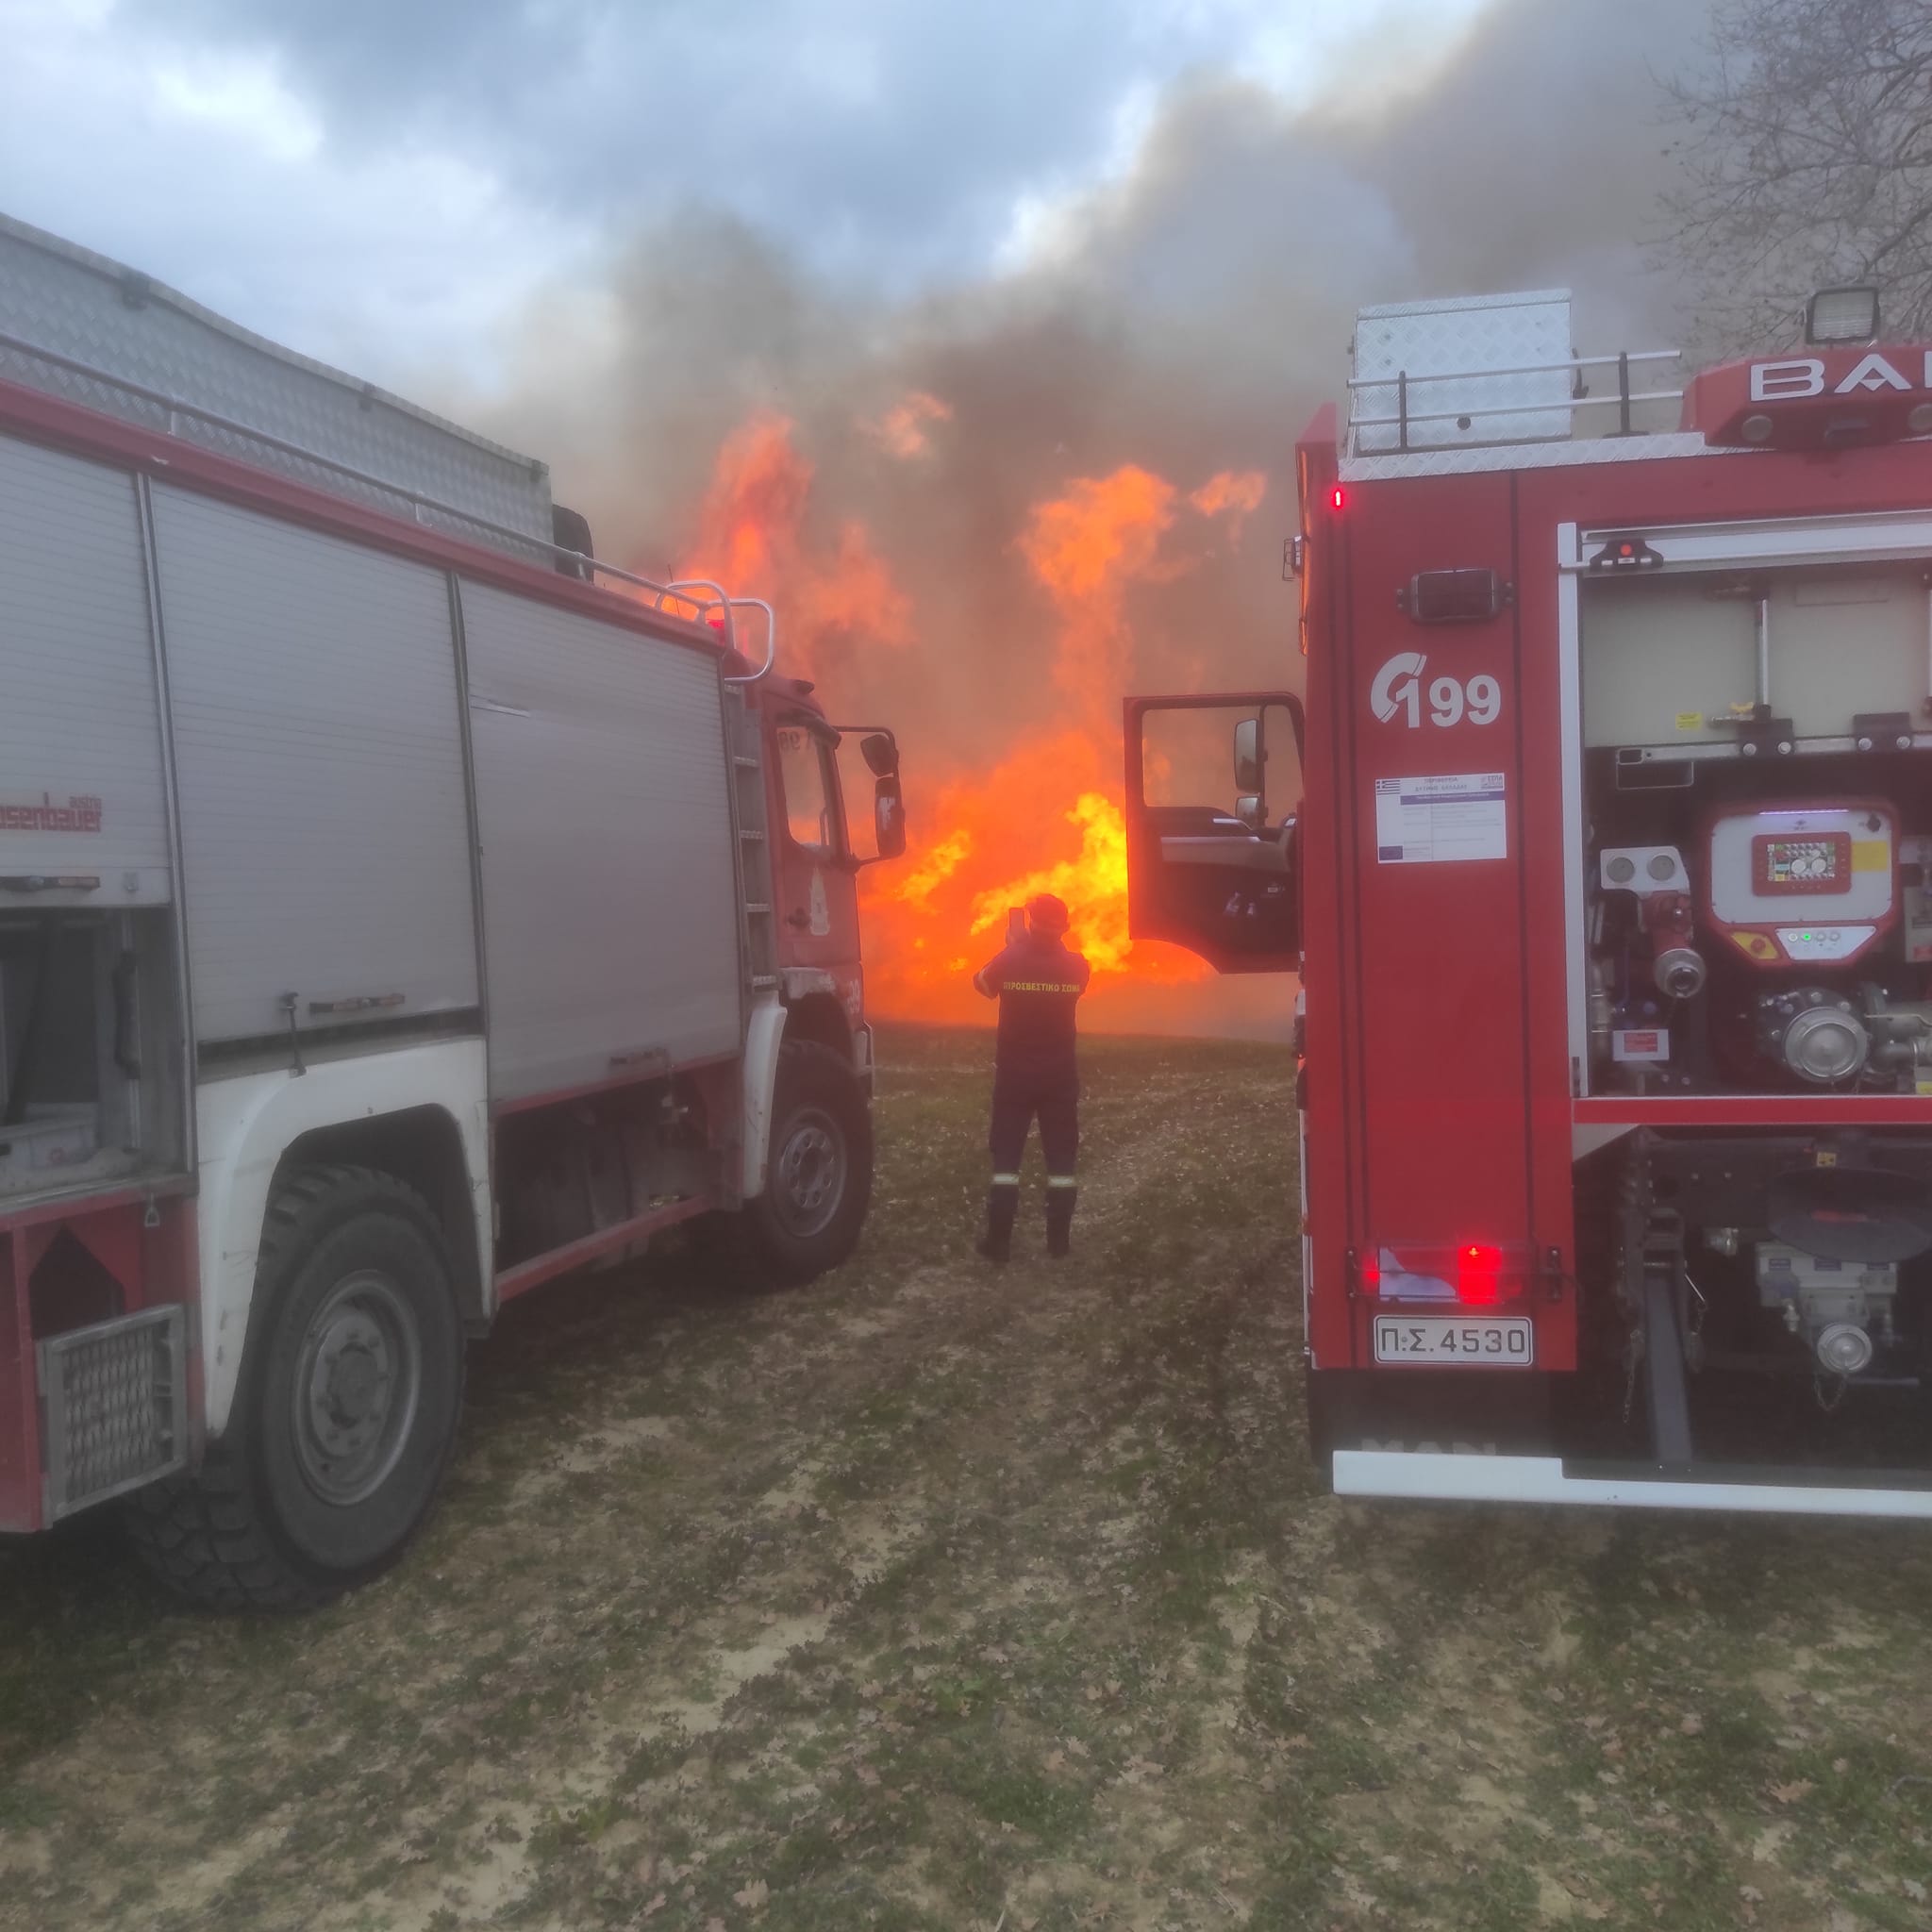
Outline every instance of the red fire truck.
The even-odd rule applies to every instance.
[[[28,1532],[114,1497],[158,1571],[190,1596],[223,1604],[305,1604],[358,1582],[394,1560],[429,1511],[456,1435],[466,1335],[485,1332],[506,1302],[570,1271],[620,1260],[687,1221],[742,1274],[802,1282],[850,1253],[870,1201],[872,1054],[862,998],[855,874],[904,847],[896,742],[888,729],[850,726],[874,809],[868,851],[847,834],[834,725],[808,683],[775,669],[771,610],[710,584],[658,585],[594,560],[584,521],[552,504],[545,467],[239,329],[137,273],[0,219],[0,1532]]]
[[[1369,308],[1357,320],[1348,423],[1324,410],[1297,448],[1303,691],[1128,700],[1125,711],[1133,932],[1191,945],[1224,972],[1297,971],[1303,1275],[1310,1437],[1340,1492],[1932,1517],[1932,348],[1884,341],[1873,291],[1838,289],[1813,298],[1802,345],[1714,367],[1672,389],[1665,353],[1577,357],[1563,291]]]

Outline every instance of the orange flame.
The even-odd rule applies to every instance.
[[[1081,831],[1081,849],[1075,858],[1057,860],[1002,887],[980,891],[974,899],[972,930],[975,937],[994,927],[1011,906],[1046,892],[1081,907],[1081,943],[1091,965],[1099,973],[1124,970],[1131,944],[1126,929],[1126,848],[1124,825],[1120,808],[1101,792],[1083,791],[1063,817]]]
[[[902,460],[911,460],[927,454],[931,447],[929,425],[952,420],[952,406],[927,392],[912,391],[875,422],[863,425],[866,434],[891,455]]]
[[[1261,472],[1220,472],[1195,490],[1189,498],[1191,507],[1204,516],[1227,518],[1229,546],[1237,545],[1245,521],[1259,506],[1266,492],[1267,478]]]
[[[1158,545],[1174,519],[1173,486],[1142,468],[1125,465],[1105,477],[1076,479],[1067,496],[1037,506],[1021,539],[1021,552],[1055,605],[1061,627],[1055,667],[1055,681],[1085,708],[1089,729],[1109,729],[1111,708],[1124,686],[1131,640],[1124,614],[1124,594],[1131,582],[1175,575],[1175,568],[1158,561]]]
[[[1042,891],[1065,900],[1073,920],[1072,939],[1093,966],[1097,985],[1125,975],[1164,984],[1199,978],[1208,971],[1199,959],[1171,947],[1136,945],[1128,938],[1126,847],[1113,748],[1114,710],[1130,667],[1132,641],[1125,602],[1134,583],[1164,580],[1190,567],[1162,558],[1160,543],[1175,521],[1175,488],[1144,468],[1128,465],[1102,477],[1075,479],[1064,495],[1034,506],[1020,538],[1020,550],[1056,615],[1053,682],[1074,704],[1070,729],[1026,737],[991,774],[945,787],[928,821],[936,830],[923,859],[895,885],[882,880],[868,900],[868,935],[877,942],[867,978],[883,1009],[948,1018],[973,1009],[964,974],[998,949],[1008,911]]]
[[[867,996],[876,1011],[932,1019],[984,1018],[969,974],[1003,944],[1007,911],[1043,891],[1069,904],[1074,942],[1094,967],[1096,994],[1132,983],[1174,984],[1206,976],[1204,963],[1174,948],[1128,940],[1125,840],[1118,780],[1116,708],[1133,662],[1127,595],[1136,584],[1170,581],[1199,560],[1162,554],[1182,506],[1237,522],[1260,502],[1260,476],[1224,473],[1186,497],[1150,470],[1127,464],[1104,476],[1074,478],[1062,494],[1033,506],[1016,542],[1050,614],[1051,685],[1040,680],[1048,701],[993,772],[945,776],[947,746],[915,739],[907,745],[912,849],[904,862],[864,873]],[[812,525],[813,464],[797,449],[793,424],[772,413],[745,422],[723,445],[699,511],[688,572],[774,599],[788,672],[829,678],[841,707],[862,707],[868,646],[904,647],[915,637],[914,611],[860,521]],[[901,460],[924,454],[928,426],[951,417],[940,399],[914,391],[865,432]]]
[[[972,833],[962,828],[936,841],[890,895],[902,903],[928,910],[934,892],[954,875],[974,852]]]
[[[772,602],[780,621],[782,656],[791,674],[816,676],[852,656],[866,642],[903,647],[911,638],[911,606],[858,521],[841,521],[829,543],[812,541],[806,528],[815,468],[794,446],[794,425],[786,417],[761,412],[739,427],[720,449],[709,486],[699,508],[695,538],[680,577],[711,579],[734,593],[763,595]]]
[[[970,974],[1002,946],[1007,914],[1038,892],[1051,892],[1067,902],[1072,919],[1071,940],[1094,968],[1096,989],[1124,976],[1165,984],[1204,976],[1203,963],[1173,948],[1131,943],[1127,935],[1125,838],[1116,782],[1093,740],[1081,730],[1028,739],[985,778],[958,780],[941,788],[930,808],[911,814],[918,861],[897,877],[885,867],[871,871],[865,914],[868,998],[882,1012],[938,1019],[983,1017],[982,1004],[970,989]]]

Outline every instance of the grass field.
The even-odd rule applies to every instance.
[[[1922,1529],[1348,1505],[1317,1493],[1302,1442],[1290,1067],[1279,1049],[1122,1041],[1091,1043],[1076,1257],[1053,1267],[1041,1257],[1036,1149],[1017,1263],[996,1274],[971,1254],[983,1184],[984,1037],[909,1031],[884,1040],[878,1201],[858,1259],[801,1295],[733,1296],[663,1268],[568,1285],[517,1307],[473,1358],[470,1414],[445,1508],[399,1574],[330,1612],[296,1621],[217,1621],[179,1611],[143,1584],[99,1524],[0,1551],[0,1927],[192,1928],[976,1928],[1741,1926],[1827,1932],[1932,1926],[1932,1545]]]

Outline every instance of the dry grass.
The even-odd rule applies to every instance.
[[[1302,1449],[1288,1066],[1277,1050],[1107,1041],[1091,1047],[1078,1254],[1064,1269],[1029,1255],[1002,1275],[974,1259],[986,1074],[978,1037],[923,1032],[886,1041],[879,1205],[859,1259],[802,1296],[745,1298],[665,1270],[573,1284],[518,1308],[475,1360],[472,1412],[447,1507],[402,1573],[332,1612],[299,1622],[215,1622],[176,1611],[144,1588],[98,1524],[0,1553],[0,1926],[743,1928],[1320,1927],[1745,1926],[1823,1932],[1932,1924],[1932,1549],[1914,1528],[1641,1520],[1344,1504],[1316,1494]]]

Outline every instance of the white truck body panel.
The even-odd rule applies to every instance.
[[[328,1023],[313,1007],[362,996],[402,1000],[392,1018],[475,1008],[479,996],[460,716],[446,575],[435,569],[175,488],[154,491],[158,578],[178,766],[194,1023],[201,1045],[285,1032],[284,995],[296,993],[299,1028]]]
[[[0,582],[5,584],[5,691],[0,693],[0,874],[100,874],[101,890],[47,895],[41,903],[161,905],[170,898],[169,840],[153,645],[135,489],[129,475],[63,454],[8,440],[0,442]],[[76,797],[99,800],[98,825],[92,830],[63,826],[52,813],[74,810]]]
[[[747,1030],[743,1069],[743,1129],[741,1189],[745,1200],[763,1194],[768,1179],[771,1126],[775,1096],[776,1074],[788,1009],[774,997],[765,996],[753,1008]]]
[[[257,1257],[274,1176],[284,1154],[301,1136],[314,1130],[423,1108],[440,1109],[453,1121],[461,1138],[480,1256],[492,1248],[489,1115],[484,1046],[479,1038],[425,1044],[355,1058],[312,1062],[303,1075],[282,1069],[203,1082],[195,1095],[200,1155],[197,1217],[201,1282],[201,1344],[207,1427],[212,1437],[225,1429],[235,1395],[254,1292]],[[483,1286],[485,1318],[495,1308],[487,1267]]]
[[[485,900],[493,1096],[508,1100],[604,1082],[659,1055],[671,1065],[739,1052],[742,1041],[730,782],[719,665],[708,656],[465,580],[461,587]]]

